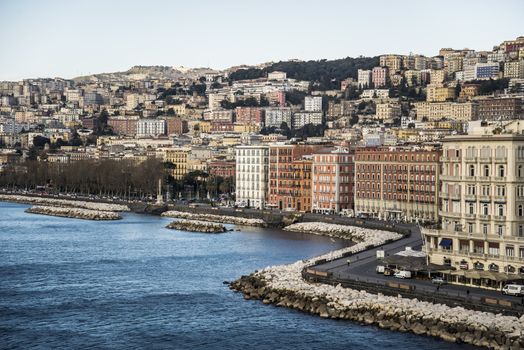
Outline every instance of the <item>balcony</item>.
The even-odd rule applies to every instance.
[[[482,182],[488,182],[490,181],[490,177],[488,176],[478,176],[477,179],[477,181]]]
[[[507,201],[507,197],[503,196],[492,196],[494,201],[497,202],[505,202]]]
[[[464,217],[467,219],[475,219],[476,215],[477,214],[472,213],[474,214],[467,213],[463,215],[465,216]]]
[[[491,197],[486,195],[481,195],[478,197],[479,201],[485,202],[489,202],[491,201]]]
[[[492,178],[494,180],[492,181],[499,182],[505,182],[503,183],[507,182],[507,178],[505,177],[500,177],[497,176]]]
[[[441,175],[440,178],[440,180],[445,181],[460,181],[460,177],[458,177],[450,175]]]
[[[466,201],[476,201],[477,198],[476,195],[466,194],[464,197]]]
[[[464,176],[463,175],[462,180],[467,181],[471,181],[475,182],[477,181],[477,177],[475,176]]]
[[[507,157],[503,156],[505,157],[495,157],[495,162],[498,163],[506,163],[507,161]]]
[[[447,212],[439,211],[439,215],[443,217],[455,218],[460,219],[461,217],[461,213]]]
[[[479,159],[480,162],[483,163],[491,163],[491,159],[493,158],[489,157],[482,157],[482,155]]]
[[[506,220],[506,216],[495,216],[492,218],[496,221],[504,221]]]
[[[465,162],[477,162],[477,157],[475,156],[468,156],[464,157]]]
[[[490,220],[490,215],[487,215],[479,214],[478,217],[481,220]]]

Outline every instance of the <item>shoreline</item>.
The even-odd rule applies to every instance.
[[[290,308],[319,316],[323,318],[343,319],[391,330],[436,337],[449,342],[466,343],[487,348],[524,348],[524,337],[521,332],[524,327],[524,317],[507,316],[487,312],[470,310],[459,306],[455,307],[396,296],[386,296],[380,293],[373,294],[363,290],[344,288],[340,285],[306,282],[302,273],[321,260],[332,260],[340,257],[353,255],[396,238],[382,232],[382,239],[379,234],[366,235],[366,239],[350,247],[331,252],[308,260],[303,260],[290,264],[269,267],[246,276],[242,276],[230,284],[230,289],[243,294],[245,300],[260,300],[264,304]],[[313,271],[323,275],[328,273],[321,271]]]

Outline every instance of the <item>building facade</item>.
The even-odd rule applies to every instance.
[[[318,213],[332,214],[339,213],[343,210],[353,210],[354,168],[354,154],[347,149],[341,148],[337,149],[329,149],[313,154],[312,176],[313,180],[312,189],[312,211]]]
[[[503,282],[522,277],[517,275],[524,273],[524,136],[517,134],[479,135],[451,136],[443,140],[442,175],[441,195],[442,201],[440,215],[442,223],[440,229],[424,229],[423,234],[431,263],[447,265],[458,270],[449,272],[453,281],[479,286],[500,288]]]
[[[438,202],[439,166],[440,150],[431,148],[389,147],[370,147],[357,149],[355,153],[355,213],[367,215],[386,220],[400,220],[412,222],[436,222],[438,218]]]
[[[263,145],[252,145],[248,146],[236,146],[236,205],[253,207],[261,209],[265,207],[268,189],[269,159],[269,146]]]

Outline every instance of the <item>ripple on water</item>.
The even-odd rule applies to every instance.
[[[131,348],[176,349],[393,349],[463,349],[467,347],[429,338],[387,331],[343,321],[327,320],[288,309],[264,305],[256,301],[244,301],[241,294],[231,292],[222,282],[270,265],[292,262],[342,247],[343,243],[320,237],[268,229],[242,227],[240,232],[231,232],[221,235],[192,234],[164,229],[170,219],[126,213],[119,222],[92,222],[25,214],[28,205],[0,203],[3,218],[0,224],[0,348],[36,348],[65,349],[78,348],[127,349]]]

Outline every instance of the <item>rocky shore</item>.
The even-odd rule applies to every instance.
[[[285,227],[284,230],[326,236],[330,237],[350,240],[354,242],[372,241],[376,238],[381,239],[388,236],[388,239],[398,239],[402,237],[401,235],[392,233],[392,232],[345,225],[325,223],[321,222],[300,222]]]
[[[176,218],[205,221],[216,222],[239,225],[250,226],[265,227],[266,223],[261,219],[256,219],[239,217],[219,215],[212,214],[192,213],[172,210],[162,213],[162,216]]]
[[[356,253],[398,238],[398,234],[385,231],[375,231],[374,233],[364,232],[354,237],[362,236],[362,240],[355,245],[308,260],[299,261],[294,264],[269,267],[248,276],[244,276],[230,284],[230,288],[243,293],[245,299],[256,299],[268,304],[292,308],[327,318],[351,320],[360,323],[377,325],[381,328],[437,337],[449,342],[462,342],[484,347],[499,349],[519,349],[524,347],[524,336],[520,333],[524,328],[524,317],[520,318],[470,310],[406,298],[377,295],[362,291],[323,284],[309,283],[302,278],[302,271],[321,259],[332,259],[350,253]]]
[[[27,213],[38,214],[63,217],[90,220],[116,220],[121,219],[120,214],[115,212],[98,210],[94,210],[79,208],[64,207],[42,206],[34,206],[26,210]]]
[[[107,203],[92,202],[60,199],[31,196],[9,195],[0,194],[0,201],[6,201],[27,204],[31,204],[48,206],[65,207],[79,208],[91,210],[105,211],[122,212],[130,211],[130,208],[126,205]]]
[[[222,233],[227,231],[224,225],[216,223],[207,222],[194,220],[181,220],[177,221],[174,221],[167,225],[166,228],[179,230],[184,231],[196,232],[207,233]]]

